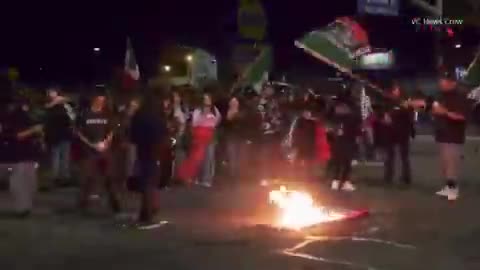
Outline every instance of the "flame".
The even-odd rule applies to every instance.
[[[285,186],[281,186],[279,190],[272,190],[269,195],[269,201],[280,209],[280,215],[277,221],[277,226],[284,228],[297,230],[317,224],[322,223],[340,220],[345,218],[345,214],[332,211],[326,208],[315,205],[315,203],[311,195],[305,192],[295,191],[288,190]]]

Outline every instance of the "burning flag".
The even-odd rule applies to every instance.
[[[278,190],[274,190],[269,193],[269,201],[280,209],[280,215],[276,223],[278,227],[289,229],[298,230],[319,224],[337,221],[353,219],[368,215],[368,211],[339,211],[316,205],[312,196],[306,192],[294,191],[288,190],[284,185]]]
[[[124,80],[123,80],[125,88],[129,89],[133,87],[136,82],[140,79],[140,73],[138,64],[135,57],[134,51],[129,38],[128,37],[127,42],[124,70]]]

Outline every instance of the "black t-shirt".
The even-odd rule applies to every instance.
[[[333,125],[333,129],[334,141],[335,145],[346,147],[350,147],[356,143],[356,139],[359,134],[361,130],[361,117],[359,111],[354,107],[350,105],[347,105],[349,112],[337,112],[336,108],[341,104],[337,104],[334,109],[334,111],[330,118],[331,125]]]
[[[110,132],[112,132],[115,125],[114,120],[111,114],[105,110],[100,112],[94,112],[89,110],[86,111],[78,118],[77,127],[80,132],[84,136],[92,143],[97,143],[102,141],[106,139]]]
[[[246,139],[247,137],[245,131],[246,125],[247,127],[246,120],[247,115],[245,111],[240,111],[233,119],[229,119],[225,118],[228,116],[225,116],[224,121],[225,136],[229,139]]]
[[[381,118],[385,117],[385,113],[389,115],[392,121],[390,125],[381,124],[381,127],[383,130],[386,142],[391,143],[396,143],[408,141],[412,135],[414,131],[414,112],[412,109],[401,106],[401,100],[387,100],[384,107],[385,111],[380,115],[380,119]]]
[[[453,120],[445,116],[435,116],[435,138],[437,142],[444,143],[448,143],[463,144],[465,140],[466,121],[459,121]],[[447,93],[442,93],[438,99],[437,102],[444,106],[448,111],[457,113],[462,115],[466,117],[469,106],[469,103],[465,95],[458,90],[454,90]]]
[[[67,141],[71,139],[71,127],[73,123],[68,115],[64,104],[57,104],[47,110],[47,113],[45,121],[45,138],[48,144],[54,144],[59,143],[63,141]]]

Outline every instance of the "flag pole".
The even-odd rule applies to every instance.
[[[230,94],[232,94],[235,90],[235,88],[241,84],[243,80],[247,77],[247,75],[253,68],[262,58],[267,52],[266,50],[263,50],[254,61],[253,63],[246,68],[234,83],[231,88],[230,90]],[[265,46],[264,49],[266,48]]]
[[[469,66],[466,71],[466,74],[468,74],[471,70],[475,64],[476,62],[480,60],[479,57],[480,59],[480,47],[479,50],[478,48],[475,56],[473,60],[469,65]]]

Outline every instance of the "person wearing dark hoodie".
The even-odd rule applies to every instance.
[[[76,116],[72,107],[69,103],[69,99],[60,95],[58,88],[52,87],[47,90],[48,103],[45,105],[46,113],[46,117],[44,122],[45,130],[45,139],[50,155],[51,174],[54,181],[58,184],[67,183],[71,176],[70,173],[70,162],[71,158],[70,154],[72,135],[72,128]]]
[[[138,166],[139,171],[138,176],[138,185],[141,196],[141,205],[138,220],[138,228],[143,230],[156,228],[162,224],[157,218],[159,207],[159,184],[161,172],[160,162],[162,155],[161,151],[165,148],[163,146],[167,134],[167,130],[161,99],[152,94],[143,102],[141,107],[132,119],[130,135],[132,143],[136,145]]]
[[[350,192],[356,190],[355,186],[352,182],[351,176],[352,168],[352,163],[357,147],[356,141],[361,131],[361,117],[359,109],[355,105],[350,94],[347,90],[339,96],[333,106],[330,118],[333,136],[332,141],[332,158],[331,162],[333,175],[333,180],[331,186],[331,190],[341,190]]]

